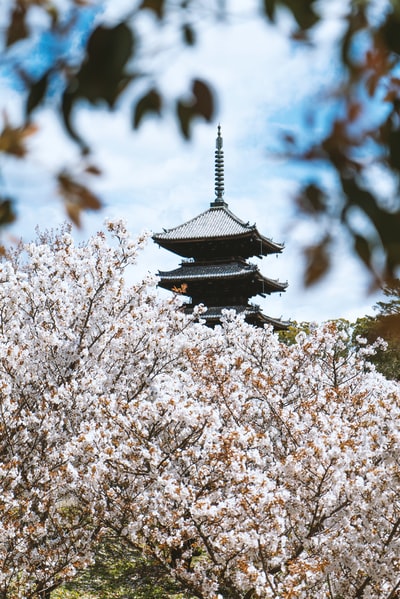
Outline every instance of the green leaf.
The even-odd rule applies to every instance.
[[[326,209],[326,201],[327,199],[325,194],[318,186],[313,183],[311,183],[304,188],[296,199],[297,205],[302,212],[306,214],[315,214],[324,212]]]
[[[400,130],[392,130],[389,134],[388,144],[389,148],[389,162],[391,167],[396,170],[400,171]]]
[[[0,197],[0,226],[4,226],[10,224],[14,222],[16,218],[14,207],[14,200],[10,198],[4,198]]]
[[[391,11],[388,15],[385,22],[381,28],[381,35],[384,43],[388,49],[388,50],[397,54],[400,54],[400,18],[399,13],[395,11]]]
[[[29,116],[40,104],[43,100],[45,96],[47,90],[49,77],[51,71],[49,69],[40,79],[31,85],[28,96],[26,106],[26,115]]]
[[[371,269],[372,248],[369,241],[365,237],[355,233],[354,236],[354,248],[356,253],[368,268]]]
[[[111,28],[100,26],[95,29],[88,40],[86,56],[77,74],[72,78],[62,97],[62,112],[64,123],[69,134],[82,148],[85,153],[89,149],[75,129],[72,120],[73,111],[76,101],[83,98],[94,104],[104,101],[110,108],[113,108],[117,99],[125,88],[135,76],[125,71],[125,67],[135,52],[135,38],[132,31],[125,23],[121,23]]]
[[[85,154],[89,153],[89,148],[85,142],[75,129],[75,128],[72,122],[72,112],[74,105],[75,101],[77,98],[75,94],[69,92],[67,89],[62,96],[61,111],[65,128],[69,135],[81,148],[82,153]]]
[[[212,93],[210,89],[206,83],[196,78],[193,82],[193,94],[195,98],[194,110],[196,114],[203,116],[206,121],[210,122],[214,112],[214,102]]]
[[[193,119],[199,116],[210,122],[214,113],[214,101],[212,92],[206,83],[198,79],[192,81],[191,97],[188,100],[184,99],[179,99],[177,102],[177,114],[182,134],[187,139],[189,139],[191,134],[191,123]]]
[[[316,0],[281,0],[281,3],[285,5],[292,13],[297,23],[301,30],[305,30],[309,29],[315,25],[319,20],[319,15],[315,12],[313,4],[314,6],[316,4]]]
[[[124,70],[129,59],[133,56],[135,48],[135,41],[132,30],[123,22],[112,28],[101,26],[97,27],[90,37],[87,47],[87,56],[77,76],[78,84],[76,95],[87,99],[93,103],[103,100],[112,108],[117,98],[132,78]]]
[[[181,131],[185,139],[190,139],[190,126],[193,115],[191,107],[189,106],[181,100],[177,100],[177,112],[178,120],[180,125]]]
[[[141,122],[144,116],[150,113],[156,114],[160,115],[162,106],[162,98],[159,92],[154,88],[148,92],[137,102],[134,113],[134,128],[137,129]]]
[[[346,197],[347,207],[354,205],[358,206],[366,215],[374,226],[375,230],[381,241],[382,247],[386,255],[386,272],[383,273],[384,277],[388,279],[393,278],[395,270],[400,264],[400,210],[394,211],[387,211],[380,205],[380,201],[369,191],[360,187],[353,178],[342,178],[342,187]]]
[[[307,30],[316,24],[320,19],[319,15],[315,12],[314,7],[316,0],[264,0],[263,5],[264,11],[268,19],[272,22],[276,22],[276,9],[278,4],[288,9],[292,14],[301,30]]]
[[[275,18],[276,0],[264,0],[263,7],[264,7],[264,11],[270,22],[275,22]]]

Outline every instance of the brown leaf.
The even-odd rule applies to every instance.
[[[81,227],[81,218],[80,220],[81,212],[81,208],[79,205],[72,203],[68,201],[65,201],[65,206],[66,212],[70,220],[79,228]]]
[[[142,0],[142,2],[140,6],[139,5],[139,10],[148,9],[152,11],[156,15],[159,20],[162,20],[164,16],[165,0]]]
[[[389,155],[389,162],[392,169],[399,171],[400,169],[400,131],[395,129],[389,133],[388,143]]]
[[[66,210],[69,217],[76,226],[80,227],[80,215],[82,210],[99,210],[102,205],[99,199],[90,189],[73,179],[67,172],[63,171],[56,177],[59,185],[59,192],[64,198]]]
[[[182,283],[179,287],[173,286],[171,290],[172,291],[175,293],[180,294],[187,294],[187,290],[188,286],[186,283]]]
[[[325,275],[326,275],[330,267],[329,245],[331,240],[328,234],[321,242],[313,246],[305,248],[304,253],[306,260],[306,266],[304,276],[304,283],[306,287],[308,287],[316,283]]]
[[[196,99],[195,103],[194,108],[197,114],[201,115],[209,122],[211,121],[214,111],[214,102],[212,93],[208,85],[204,82],[196,78],[193,83],[193,93]]]
[[[398,93],[395,90],[391,89],[393,90],[389,90],[383,99],[384,102],[389,102],[393,103],[397,98],[398,97]]]
[[[129,59],[133,56],[135,47],[135,39],[132,31],[126,23],[122,22],[113,27],[98,26],[91,35],[87,44],[87,56],[77,76],[78,88],[75,95],[85,98],[92,103],[104,100],[112,109],[116,100],[132,77],[124,71]]]
[[[61,108],[61,112],[63,117],[63,121],[66,129],[69,135],[81,148],[82,154],[88,154],[90,151],[89,147],[76,130],[72,122],[73,110],[75,100],[77,99],[75,93],[70,93],[67,88],[62,97]]]
[[[0,134],[0,152],[4,152],[18,157],[22,157],[26,155],[27,149],[25,144],[26,138],[33,134],[38,130],[37,126],[30,123],[22,127],[13,128],[8,123],[7,118],[5,118],[6,123],[3,130]]]
[[[89,165],[84,168],[85,172],[92,174],[97,176],[102,174],[102,171],[97,166],[93,165]]]
[[[355,178],[342,178],[341,181],[347,207],[356,206],[368,217],[375,230],[377,237],[382,245],[385,255],[385,268],[381,274],[384,279],[388,280],[393,278],[396,269],[400,264],[400,210],[392,211],[387,211],[381,204],[380,200],[370,191],[360,186]],[[397,149],[396,160],[400,160],[400,152],[398,147]],[[400,144],[400,134],[396,141]],[[394,164],[392,168],[397,167]],[[400,162],[398,167],[400,170]]]
[[[362,104],[359,102],[351,102],[348,107],[348,118],[349,122],[354,122],[360,115],[362,111]]]

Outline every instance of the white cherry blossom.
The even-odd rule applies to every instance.
[[[202,599],[293,599],[396,599],[400,588],[400,431],[400,385],[382,378],[365,360],[372,348],[353,345],[333,322],[313,329],[309,335],[301,334],[294,345],[283,345],[271,329],[256,329],[227,312],[223,324],[212,329],[193,321],[203,312],[200,306],[191,320],[179,310],[180,299],[159,300],[154,277],[131,286],[125,284],[125,270],[133,265],[146,236],[134,243],[121,222],[109,222],[106,229],[81,246],[76,246],[68,230],[39,236],[35,243],[20,246],[0,262],[0,598],[5,599],[48,597],[52,589],[90,562],[97,539],[110,528],[128,543],[160,562],[191,594]]]

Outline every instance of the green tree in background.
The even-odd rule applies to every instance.
[[[384,287],[383,291],[388,300],[376,303],[377,316],[369,316],[358,319],[355,325],[354,334],[364,336],[370,343],[376,341],[377,338],[382,338],[388,346],[384,349],[378,349],[375,355],[370,357],[371,362],[375,364],[379,372],[391,379],[400,380],[400,280],[398,279]]]
[[[395,280],[392,284],[385,286],[383,291],[388,300],[376,303],[375,309],[379,313],[375,316],[367,316],[357,319],[354,324],[344,319],[339,319],[335,321],[338,331],[342,331],[343,337],[347,339],[345,348],[341,352],[342,356],[349,354],[360,344],[356,341],[358,337],[365,338],[369,344],[373,344],[379,339],[383,340],[384,344],[377,344],[373,352],[367,357],[368,361],[375,365],[378,371],[389,379],[400,380],[400,280]],[[280,341],[287,345],[295,344],[300,333],[310,334],[317,325],[307,322],[293,322],[287,331],[282,331],[278,333]]]
[[[287,330],[277,332],[280,341],[287,345],[291,345],[296,343],[296,339],[298,334],[302,332],[309,334],[313,327],[312,323],[306,322],[302,322],[298,323],[297,321],[292,321],[290,325]]]

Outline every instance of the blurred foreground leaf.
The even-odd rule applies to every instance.
[[[68,215],[72,222],[79,228],[81,224],[81,214],[82,210],[99,210],[102,205],[100,200],[89,188],[74,180],[68,172],[64,171],[58,175],[59,192],[64,199],[65,207]]]
[[[137,129],[141,123],[144,117],[149,114],[154,114],[161,115],[162,103],[162,99],[160,93],[155,89],[151,89],[137,102],[134,113],[134,128]]]
[[[180,99],[177,103],[177,113],[181,131],[183,135],[186,139],[189,139],[191,135],[191,128],[193,120],[198,117],[204,118],[207,122],[211,121],[214,114],[214,100],[212,92],[209,86],[203,81],[198,79],[192,80],[191,94],[188,99]]]

